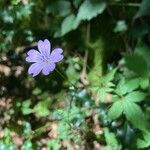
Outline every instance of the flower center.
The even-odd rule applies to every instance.
[[[44,59],[46,60],[44,61],[46,64],[50,63],[50,58],[46,58],[48,59]]]
[[[49,64],[51,61],[49,57],[42,56],[42,60],[45,64]]]

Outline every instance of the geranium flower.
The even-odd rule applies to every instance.
[[[34,49],[29,50],[27,53],[28,57],[27,55],[26,60],[28,62],[33,62],[33,64],[29,67],[28,72],[28,73],[33,75],[33,77],[38,75],[41,71],[43,73],[41,74],[47,75],[51,73],[55,68],[56,67],[56,63],[62,60],[64,57],[62,53],[64,51],[60,48],[58,48],[54,49],[51,53],[51,45],[49,40],[45,39],[43,42],[42,40],[38,41],[38,50],[40,51],[38,51]]]

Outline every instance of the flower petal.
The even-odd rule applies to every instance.
[[[64,51],[60,48],[57,48],[53,50],[50,56],[50,60],[53,62],[57,62],[61,61],[64,57],[62,53]]]
[[[32,49],[28,51],[27,54],[28,55],[30,56],[26,57],[26,61],[29,62],[42,62],[42,58],[41,54],[36,50]]]
[[[34,63],[29,67],[28,72],[29,74],[33,74],[33,77],[39,74],[41,71],[43,67],[43,64],[41,63]]]
[[[56,65],[54,63],[50,63],[50,64],[45,65],[43,69],[42,68],[42,73],[45,75],[47,75],[55,69]]]
[[[38,41],[38,48],[41,54],[45,56],[45,57],[49,57],[50,53],[51,45],[50,43],[46,38],[43,42],[42,40]]]

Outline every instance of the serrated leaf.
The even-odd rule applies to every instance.
[[[125,79],[123,77],[119,82],[115,91],[117,94],[118,95],[122,96],[127,93],[127,86],[125,86]]]
[[[99,14],[100,14],[105,10],[106,6],[106,2],[103,0],[85,0],[81,5],[79,9],[79,11],[77,15],[77,19],[80,20],[90,20],[95,17]]]
[[[144,118],[144,115],[141,109],[138,105],[133,102],[125,101],[125,100],[123,101],[124,113],[127,119],[128,120],[136,127],[142,130],[146,130],[147,126],[147,124]]]
[[[123,110],[123,105],[121,100],[114,102],[112,106],[111,107],[108,112],[108,116],[112,119],[116,119],[117,118],[122,114]]]
[[[111,82],[108,82],[107,85],[109,87],[115,87],[115,84]]]
[[[111,71],[103,77],[102,78],[102,82],[108,84],[106,83],[110,83],[110,80],[111,82],[114,78],[114,74],[115,75],[117,69],[114,69]]]
[[[107,87],[97,87],[97,91],[99,98],[100,102],[105,103],[107,103],[107,99],[106,95],[110,92],[112,92],[114,89]]]
[[[144,100],[144,98],[148,95],[142,92],[136,91],[133,92],[128,94],[125,98],[125,100],[127,100],[131,102],[139,102],[143,100]]]
[[[123,77],[119,82],[115,91],[118,95],[123,96],[123,95],[132,91],[138,88],[139,86],[139,79],[138,78],[125,81],[125,80]]]
[[[121,100],[119,96],[117,95],[112,95],[112,101],[115,102]]]
[[[99,88],[98,91],[98,95],[101,102],[104,102],[105,101],[105,97],[107,90],[106,92],[106,88],[102,87],[103,88]]]
[[[77,28],[79,24],[79,22],[76,18],[74,14],[72,14],[68,16],[63,20],[61,27],[61,36],[62,36],[71,31]]]
[[[139,86],[139,78],[135,78],[137,79],[133,79],[126,81],[126,82],[124,86],[126,86],[127,91],[125,92],[130,92],[137,89]]]
[[[106,75],[99,78],[100,86],[97,86],[97,90],[99,98],[101,102],[105,102],[106,94],[106,93],[111,92],[115,89],[112,88],[115,86],[112,82],[109,81],[112,81],[114,78],[114,74],[115,76],[116,69],[115,69],[111,71],[107,74]],[[97,82],[98,82],[98,78],[97,80],[94,81]]]
[[[140,76],[149,76],[149,70],[148,65],[146,61],[143,57],[143,56],[136,54],[130,55],[126,54],[125,57],[126,65],[128,68],[129,69],[135,73],[136,74]]]
[[[88,78],[91,85],[93,86],[97,85],[95,86],[100,86],[102,76],[103,72],[103,54],[104,56],[103,52],[104,53],[103,51],[104,47],[104,43],[102,38],[98,39],[98,40],[94,42],[95,43],[91,45],[91,49],[90,49],[92,53],[94,53],[93,63],[93,67],[91,68],[89,73],[88,74]]]
[[[138,139],[137,142],[137,147],[141,149],[142,148],[148,148],[150,145],[150,132],[144,132],[143,137],[145,138],[141,139]]]

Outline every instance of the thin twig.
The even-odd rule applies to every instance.
[[[89,83],[89,81],[87,79],[87,70],[86,72],[87,65],[88,53],[88,49],[87,51],[86,49],[83,63],[83,67],[81,75],[81,80],[84,85],[88,85]],[[90,41],[90,21],[87,25],[86,37],[86,41],[88,45]]]

